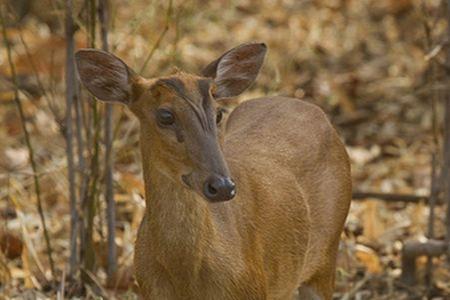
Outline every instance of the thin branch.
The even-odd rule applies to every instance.
[[[93,241],[94,219],[96,212],[96,198],[98,194],[99,166],[99,155],[100,149],[99,145],[100,141],[100,117],[96,101],[91,97],[92,123],[94,134],[92,138],[92,143],[93,151],[90,163],[90,185],[87,189],[87,195],[83,204],[84,214],[84,237],[83,235],[85,245],[83,249],[85,255],[84,258],[84,268],[89,271],[94,270],[95,261],[95,257]],[[90,47],[95,48],[96,10],[96,0],[88,0],[89,8],[88,12],[89,16],[89,33],[88,38]],[[82,276],[84,283],[91,280],[82,272]]]
[[[439,159],[439,132],[437,114],[437,103],[439,100],[441,94],[438,89],[430,89],[431,96],[429,96],[431,109],[432,122],[432,136],[433,145],[431,159],[431,173],[429,207],[429,212],[427,230],[428,239],[434,239],[435,208],[438,198],[439,191],[438,180],[437,167]],[[421,2],[423,17],[423,23],[425,39],[425,50],[429,54],[424,58],[429,61],[429,68],[425,71],[426,86],[431,86],[437,79],[437,60],[433,59],[441,50],[443,47],[441,44],[433,48],[432,30],[428,22],[429,16],[427,13],[425,1]],[[428,296],[431,296],[433,280],[433,257],[428,255],[425,274],[425,278]]]
[[[448,90],[446,94],[445,105],[444,128],[444,150],[443,148],[444,162],[442,167],[441,178],[442,184],[444,192],[444,200],[447,204],[447,215],[446,213],[447,230],[446,239],[447,243],[450,243],[450,182],[449,184],[450,178],[450,139],[450,93]],[[450,0],[447,0],[447,35],[450,40]],[[447,64],[450,64],[450,47],[447,47],[447,54],[446,58]],[[450,255],[448,257],[450,260]]]
[[[27,148],[28,148],[30,162],[33,173],[33,177],[37,201],[37,207],[44,233],[44,237],[46,242],[48,258],[53,279],[56,279],[54,263],[52,256],[52,249],[42,205],[39,179],[37,173],[37,166],[34,155],[34,151],[26,124],[26,121],[21,101],[20,102],[17,77],[14,64],[12,59],[11,48],[7,35],[5,22],[3,12],[3,7],[0,7],[0,20],[4,42],[7,52],[7,57],[14,85],[14,98],[19,114]]]
[[[362,288],[363,288],[366,283],[373,278],[371,275],[366,274],[363,278],[354,285],[352,289],[348,292],[340,299],[345,300],[353,299],[353,298],[358,291]]]
[[[113,107],[110,103],[106,104],[105,115],[104,133],[105,137],[105,168],[104,172],[105,182],[105,199],[107,208],[106,210],[107,226],[108,260],[107,271],[108,279],[111,280],[115,275],[117,268],[117,253],[115,241],[115,234],[116,220],[115,205],[113,189],[113,143],[112,120]],[[108,38],[108,8],[106,0],[100,0],[99,5],[99,18],[101,29],[102,50],[109,51]]]
[[[112,52],[115,52],[121,45],[129,43],[129,39],[134,37],[145,19],[147,18],[151,5],[153,5],[153,1],[148,1],[148,4],[137,12],[129,22],[128,21],[124,28],[120,28],[125,32],[124,37],[119,40],[121,41],[115,41],[111,47]],[[111,9],[112,15],[111,21],[115,20],[114,16],[117,14],[117,7],[113,7],[116,9],[112,10]],[[115,24],[111,22],[111,25],[113,28]]]
[[[428,239],[434,239],[434,231],[435,211],[435,207],[437,200],[437,189],[438,191],[437,184],[437,161],[436,156],[433,152],[432,156],[432,160],[431,165],[432,163],[431,178],[430,190],[429,207],[429,211],[428,226],[427,231]],[[426,275],[426,281],[428,292],[432,291],[431,290],[433,274],[432,265],[432,256],[427,256]]]
[[[170,0],[169,3],[166,15],[166,18],[164,28],[157,40],[148,54],[139,72],[141,75],[146,68],[148,63],[152,57],[154,53],[158,48],[160,44],[167,32],[169,28],[169,25],[172,13],[172,0]]]
[[[73,101],[75,97],[76,89],[75,71],[74,52],[74,29],[72,15],[72,0],[66,0],[66,39],[67,43],[66,54],[66,109],[65,124],[66,150],[68,169],[68,175],[71,225],[70,230],[70,257],[69,261],[70,267],[69,271],[72,276],[76,272],[78,264],[78,246],[77,242],[78,222],[78,214],[75,178],[74,162],[73,139],[73,122],[72,117],[73,105]]]
[[[424,196],[404,194],[387,193],[367,192],[363,192],[355,191],[357,192],[353,192],[352,199],[355,200],[364,200],[368,198],[372,198],[393,202],[418,203],[422,201],[426,202],[430,201],[428,196]]]
[[[62,121],[58,113],[57,109],[55,105],[55,101],[54,96],[50,97],[45,88],[40,78],[39,73],[33,59],[28,46],[23,37],[22,30],[20,30],[19,35],[21,42],[24,47],[24,49],[31,67],[33,71],[36,81],[40,90],[43,94],[45,100],[53,116],[53,118],[58,125],[61,130],[62,127]]]

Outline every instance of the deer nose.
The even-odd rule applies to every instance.
[[[209,177],[206,181],[204,185],[203,193],[207,199],[213,202],[217,202],[230,200],[234,197],[236,193],[236,189],[234,181],[228,177],[223,177],[214,175]]]

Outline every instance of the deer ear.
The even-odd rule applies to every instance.
[[[138,76],[119,58],[105,51],[94,49],[83,49],[76,52],[75,57],[79,77],[84,86],[96,97],[100,100],[111,102],[118,102],[126,104],[131,103],[133,96],[133,83],[137,81]]]
[[[242,44],[226,52],[216,60],[210,63],[202,72],[202,76],[214,78],[217,88],[215,95],[218,98],[223,98],[237,96],[250,86],[256,78],[263,63],[267,48],[264,43],[252,43],[248,44]]]

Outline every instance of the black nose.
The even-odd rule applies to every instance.
[[[234,197],[236,193],[236,189],[235,184],[232,179],[228,177],[214,176],[210,176],[206,181],[204,185],[203,193],[207,199],[213,202],[225,201],[230,200]]]

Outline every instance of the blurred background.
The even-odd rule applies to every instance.
[[[0,61],[0,299],[97,298],[137,299],[132,264],[134,240],[144,207],[144,190],[139,152],[137,120],[122,106],[107,107],[97,103],[78,85],[73,68],[73,50],[84,47],[108,49],[146,77],[170,75],[176,67],[195,74],[226,50],[242,43],[253,41],[266,42],[269,50],[263,69],[255,84],[238,99],[230,104],[231,108],[250,98],[273,94],[297,97],[316,104],[324,109],[344,140],[351,158],[354,189],[354,199],[342,239],[338,261],[335,299],[448,299],[450,295],[450,268],[445,254],[449,235],[446,225],[450,153],[450,103],[447,86],[450,61],[447,3],[442,0],[238,0],[233,1],[179,0],[2,0],[0,4],[2,27]]]

